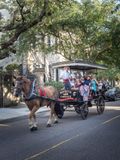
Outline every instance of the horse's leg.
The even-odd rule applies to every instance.
[[[33,119],[33,126],[36,131],[37,129],[37,123],[36,118],[36,114],[34,112]]]
[[[27,107],[28,106],[30,113],[28,116],[28,120],[29,128],[31,131],[33,127],[33,117],[31,115],[31,110],[32,110],[29,104],[30,103],[26,103]]]
[[[47,123],[47,127],[51,127],[53,116],[54,112],[53,111],[52,106],[50,106],[50,115]]]
[[[35,113],[38,109],[38,107],[34,106],[29,115],[29,122],[31,123],[30,130],[32,131],[38,129],[36,128],[35,127],[34,125],[35,125],[34,121],[33,121],[35,117]]]
[[[58,123],[58,115],[57,117],[56,113],[54,113],[54,123]]]
[[[58,117],[55,111],[55,103],[53,103],[53,113],[54,119],[54,123],[58,123]]]
[[[33,120],[33,118],[30,114],[31,114],[31,110],[29,108],[30,113],[28,116],[28,120],[29,128],[31,131],[34,125]]]
[[[33,126],[34,128],[33,119],[31,118],[30,117],[28,121],[29,125],[29,129],[32,130]]]

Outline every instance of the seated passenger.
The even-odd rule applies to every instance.
[[[98,89],[101,93],[102,92],[103,84],[103,83],[100,79],[98,82]]]
[[[75,78],[74,74],[71,74],[70,81],[69,79],[71,87],[71,88],[75,88]]]
[[[75,88],[78,88],[79,90],[79,88],[81,84],[81,83],[80,79],[76,79],[75,82]]]
[[[95,96],[97,92],[97,88],[98,84],[96,79],[94,78],[92,78],[90,85],[91,92],[92,96]]]

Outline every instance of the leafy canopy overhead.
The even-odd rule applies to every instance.
[[[32,49],[36,49],[45,53],[53,51],[53,52],[63,54],[66,58],[71,59],[86,59],[92,62],[106,63],[120,68],[120,58],[119,54],[120,50],[120,6],[119,1],[113,0],[87,0],[83,0],[79,3],[73,0],[16,0],[1,0],[1,8],[7,9],[9,11],[11,18],[6,21],[1,18],[0,26],[1,24],[0,31],[3,33],[1,41],[1,50],[0,57],[3,58],[7,56],[11,52],[18,53],[27,52]],[[45,44],[45,38],[54,37],[55,39],[54,43],[49,46]]]

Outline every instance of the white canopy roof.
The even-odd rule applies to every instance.
[[[76,61],[66,61],[62,62],[54,63],[51,65],[52,69],[57,68],[62,68],[66,66],[70,67],[70,69],[81,70],[87,70],[96,69],[100,69],[104,70],[108,68],[104,65],[90,63],[86,61],[78,60],[74,60]]]

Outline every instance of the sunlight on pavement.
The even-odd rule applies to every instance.
[[[105,106],[106,109],[113,110],[120,110],[120,106]]]
[[[120,106],[105,106],[106,111],[107,109],[112,110],[120,110]],[[96,109],[96,106],[91,107],[94,109]]]
[[[4,124],[0,124],[0,127],[9,127],[9,125]]]

